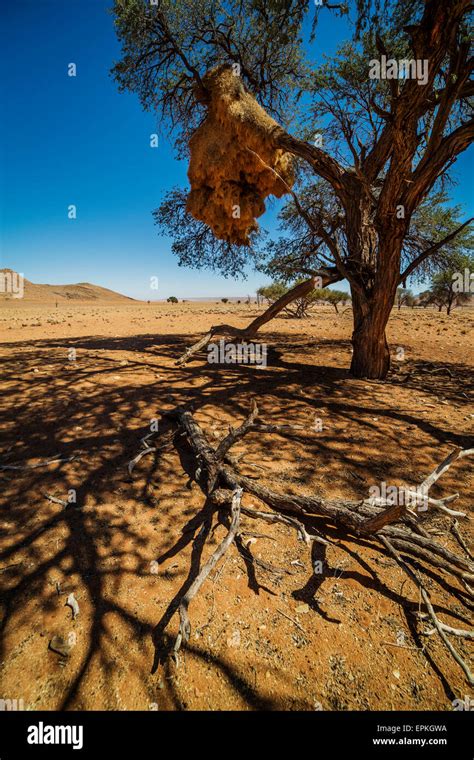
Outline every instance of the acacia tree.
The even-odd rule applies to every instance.
[[[310,308],[319,300],[318,295],[318,290],[315,289],[296,299],[290,304],[283,309],[283,312],[294,318],[301,319],[308,316]],[[257,295],[264,299],[268,304],[274,304],[291,290],[283,282],[275,282],[267,286],[260,287],[257,291]]]
[[[174,249],[183,265],[216,266],[227,273],[238,272],[253,254],[257,267],[272,269],[285,284],[306,275],[239,334],[251,334],[290,303],[320,286],[346,279],[350,284],[354,309],[354,374],[383,378],[389,363],[385,327],[398,285],[455,241],[463,226],[434,199],[435,185],[471,139],[472,124],[465,122],[468,61],[462,25],[468,2],[461,0],[407,0],[403,3],[387,2],[391,19],[384,30],[378,16],[378,37],[365,32],[374,7],[380,9],[384,0],[357,0],[359,42],[326,70],[312,74],[305,60],[302,32],[308,0],[163,0],[153,7],[141,0],[116,0],[114,8],[124,56],[113,70],[122,88],[138,92],[145,108],[161,108],[163,116],[178,130],[177,145],[182,154],[215,109],[209,81],[216,83],[216,72],[228,74],[231,63],[239,67],[241,84],[233,82],[234,108],[243,124],[250,114],[241,110],[242,100],[258,100],[268,113],[252,109],[259,122],[269,124],[268,112],[275,118],[265,135],[267,153],[279,150],[297,157],[297,182],[278,178],[291,197],[281,216],[286,237],[269,243],[263,255],[255,225],[251,224],[252,238],[239,247],[232,235],[220,236],[188,212],[186,192],[174,189],[155,216],[174,237]],[[442,641],[472,686],[474,675],[447,635],[471,639],[472,632],[453,627],[438,618],[424,576],[432,587],[435,580],[467,609],[471,602],[474,565],[455,521],[451,530],[467,556],[456,554],[435,540],[417,520],[414,510],[436,509],[450,518],[467,516],[448,507],[458,494],[435,500],[429,490],[456,460],[473,455],[473,450],[456,449],[420,484],[397,489],[396,499],[376,496],[358,501],[283,493],[241,473],[231,448],[251,432],[286,433],[294,426],[265,424],[253,399],[247,419],[213,445],[190,409],[181,407],[162,415],[156,448],[172,445],[187,459],[209,507],[230,516],[228,533],[194,576],[178,599],[174,597],[153,633],[156,650],[154,673],[166,647],[177,659],[181,646],[191,639],[190,604],[220,559],[238,537],[241,516],[294,528],[313,552],[314,542],[326,547],[335,527],[363,542],[378,543],[417,588],[428,617]],[[429,61],[425,85],[412,80],[373,81],[368,77],[369,58],[384,49]],[[243,166],[225,164],[250,197],[255,190]],[[308,124],[296,118],[297,92],[304,93],[304,114],[312,103]],[[174,614],[180,614],[179,632],[173,644],[166,630]],[[200,156],[211,163],[219,149],[219,134]],[[323,117],[325,146],[314,145],[315,126]],[[249,508],[247,496],[266,504],[272,511]],[[459,581],[459,588],[445,581],[445,572]],[[212,329],[192,350],[204,345],[213,335]],[[143,456],[143,450],[129,464],[129,473]],[[243,145],[236,158],[242,161],[249,146]],[[254,164],[261,158],[250,146]],[[154,449],[147,437],[145,453]],[[263,200],[255,217],[264,212]]]
[[[357,0],[356,38],[344,45],[338,55],[318,69],[309,66],[303,23],[309,4],[301,0],[161,0],[153,7],[143,0],[114,0],[115,24],[124,54],[112,71],[121,88],[137,92],[145,109],[160,109],[163,118],[177,131],[177,147],[183,156],[189,139],[211,105],[205,75],[217,65],[234,66],[244,86],[279,124],[268,136],[275,148],[291,154],[297,160],[298,178],[287,209],[286,223],[297,232],[293,247],[300,270],[310,274],[304,293],[315,287],[314,276],[323,274],[323,285],[345,279],[349,282],[353,309],[353,354],[351,370],[356,377],[385,378],[391,362],[385,331],[399,285],[456,240],[471,220],[461,224],[453,212],[444,214],[439,197],[440,185],[456,158],[472,142],[474,123],[467,106],[474,89],[469,77],[472,69],[467,28],[468,0]],[[258,246],[239,247],[230,239],[214,240],[212,232],[187,214],[183,191],[174,190],[157,213],[158,220],[176,234],[175,249],[182,263],[217,266],[227,273],[240,271],[250,256],[261,257]],[[437,227],[427,223],[434,215],[440,223]],[[303,293],[300,283],[294,297]],[[318,29],[313,23],[312,42]],[[254,332],[262,321],[250,325]]]
[[[343,291],[328,289],[322,292],[320,296],[320,300],[325,300],[334,307],[336,314],[340,313],[338,307],[341,304],[343,307],[350,299],[349,294]]]
[[[345,305],[350,299],[349,294],[345,292],[326,288],[316,288],[296,299],[292,304],[285,307],[283,311],[292,317],[301,318],[309,316],[310,308],[318,303],[325,302],[333,306],[337,315],[339,313],[338,304]],[[274,304],[291,290],[282,282],[275,282],[267,286],[263,286],[258,289],[257,294],[270,304]]]
[[[423,305],[433,305],[437,306],[440,312],[444,306],[449,316],[452,309],[458,306],[470,303],[472,296],[470,287],[466,290],[459,287],[459,277],[466,269],[469,273],[474,265],[474,260],[470,257],[457,256],[452,258],[450,266],[441,272],[435,274],[432,279],[429,291],[425,292],[422,297],[422,301]]]
[[[398,288],[396,295],[396,303],[399,311],[402,306],[409,306],[414,307],[415,299],[411,290],[404,288]]]

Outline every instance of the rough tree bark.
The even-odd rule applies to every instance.
[[[361,298],[358,292],[353,290],[352,294],[353,306],[353,321],[354,325],[352,337],[353,354],[350,371],[353,376],[358,378],[381,379],[385,378],[390,368],[390,352],[386,336],[386,328],[392,307],[391,292],[384,290],[379,294],[368,299]]]

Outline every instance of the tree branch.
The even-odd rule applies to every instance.
[[[411,262],[400,276],[399,283],[400,283],[407,279],[420,264],[435,253],[452,240],[467,226],[474,220],[472,216],[456,229],[440,241],[433,244],[419,255],[418,257]]]
[[[261,327],[276,316],[291,302],[308,294],[317,287],[317,278],[321,279],[323,288],[330,284],[337,282],[343,279],[336,267],[332,269],[328,268],[317,270],[312,277],[296,285],[267,308],[264,313],[255,318],[246,328],[238,328],[225,324],[214,326],[196,343],[189,347],[176,362],[178,366],[184,364],[195,354],[207,345],[217,335],[230,335],[242,339],[253,338]]]

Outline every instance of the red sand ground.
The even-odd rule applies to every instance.
[[[190,608],[192,636],[178,669],[170,661],[151,674],[155,653],[151,633],[187,578],[191,562],[197,559],[201,536],[194,520],[204,505],[202,493],[189,479],[175,451],[142,458],[130,480],[126,464],[140,449],[140,439],[162,412],[194,399],[198,420],[214,442],[244,417],[253,394],[266,421],[300,423],[308,433],[295,438],[253,433],[236,447],[244,473],[291,492],[363,498],[372,484],[417,484],[454,446],[472,446],[473,409],[470,403],[474,314],[466,309],[448,316],[429,310],[403,310],[392,315],[388,333],[394,356],[403,347],[404,355],[385,383],[354,380],[346,372],[350,362],[350,311],[340,316],[322,307],[308,320],[275,319],[260,335],[269,345],[268,368],[209,365],[204,354],[179,369],[173,362],[198,334],[222,320],[242,327],[256,314],[256,307],[204,303],[168,304],[26,306],[19,303],[0,309],[3,437],[0,463],[36,463],[59,456],[74,460],[31,469],[0,471],[2,491],[0,574],[2,613],[0,697],[22,698],[27,709],[328,709],[452,709],[451,700],[471,693],[463,674],[437,638],[417,635],[421,628],[407,608],[406,597],[416,606],[419,597],[396,565],[371,542],[348,541],[334,530],[323,576],[313,578],[308,550],[289,529],[243,519],[241,539],[253,556],[277,568],[271,571],[245,561],[233,545]],[[471,512],[472,462],[463,459],[441,481],[433,495],[460,491],[459,508]],[[430,588],[441,618],[452,625],[467,628],[466,610],[433,581]],[[77,641],[67,661],[47,648],[53,635]],[[213,531],[202,555],[202,563],[226,533],[214,516]],[[77,492],[77,503],[65,509],[44,494],[65,500],[71,488]],[[73,591],[81,610],[75,622],[65,600]],[[456,641],[462,656],[469,658],[469,641]],[[448,521],[438,516],[430,523],[445,531]],[[323,431],[314,433],[314,418],[323,420]],[[439,539],[447,546],[455,547],[448,533]],[[175,635],[178,621],[173,619],[168,632]]]

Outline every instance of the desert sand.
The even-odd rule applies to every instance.
[[[355,380],[349,376],[351,315],[320,306],[308,320],[275,318],[258,337],[268,345],[268,367],[208,364],[205,351],[180,368],[173,362],[200,334],[221,321],[242,327],[259,312],[254,304],[89,302],[64,299],[58,303],[10,302],[0,308],[2,380],[2,445],[0,474],[2,493],[0,571],[2,622],[0,679],[4,696],[24,698],[26,709],[178,710],[182,709],[387,710],[452,710],[451,700],[470,694],[465,677],[437,637],[423,637],[413,615],[419,601],[397,565],[369,541],[355,543],[333,532],[323,575],[313,576],[308,547],[285,525],[263,525],[242,518],[241,549],[233,545],[190,606],[192,637],[177,666],[168,660],[151,673],[154,660],[153,630],[189,576],[191,566],[204,561],[227,532],[213,517],[211,542],[199,558],[203,495],[173,449],[142,457],[130,477],[127,467],[154,421],[177,405],[194,402],[198,421],[214,442],[244,418],[253,395],[266,422],[301,424],[303,433],[294,437],[254,432],[235,447],[244,474],[264,480],[269,476],[287,492],[365,498],[371,485],[382,482],[418,484],[455,446],[473,446],[472,357],[474,311],[457,309],[450,317],[430,309],[393,311],[388,333],[394,362],[387,382]],[[460,492],[457,508],[472,513],[472,462],[463,459],[433,489],[434,496]],[[433,584],[433,595],[444,620],[457,628],[467,627],[465,607],[447,607],[443,589]],[[70,642],[68,657],[50,650],[54,636]],[[66,601],[72,592],[80,607],[76,619]],[[459,639],[456,647],[468,659],[471,642]],[[431,526],[446,531],[446,519],[436,517]],[[459,550],[448,530],[442,544]],[[177,635],[177,618],[172,619],[168,634]],[[322,419],[322,430],[315,432],[314,419]]]

